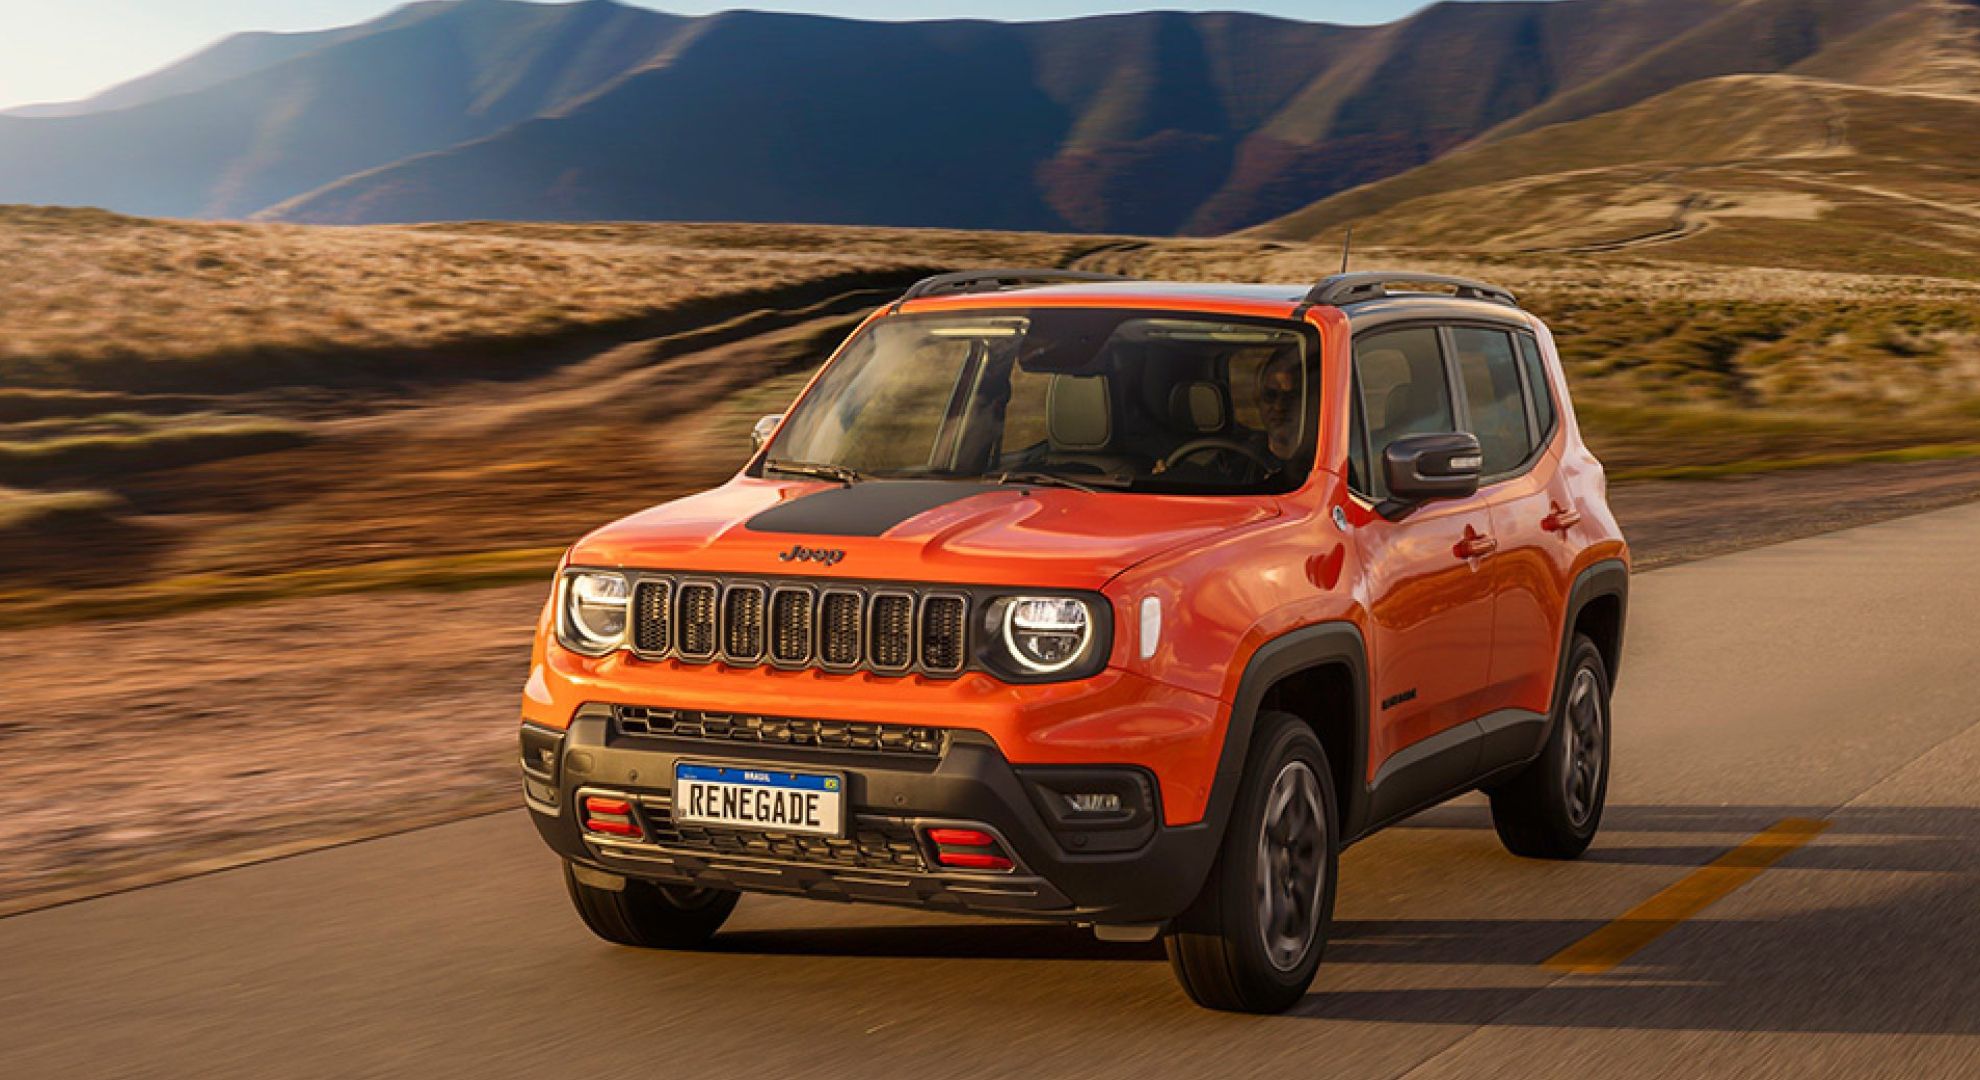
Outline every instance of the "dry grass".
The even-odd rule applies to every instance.
[[[67,518],[104,515],[120,506],[122,502],[115,496],[101,491],[37,491],[0,488],[0,533],[36,528],[52,520]]]
[[[705,301],[866,274],[905,275],[962,258],[1052,263],[1091,241],[1019,234],[994,236],[910,230],[810,230],[771,226],[569,225],[328,228],[137,219],[99,211],[0,206],[0,368],[13,385],[120,388],[170,383],[169,362],[206,365],[239,383],[280,381],[297,356],[401,352],[514,340],[545,341],[579,329],[611,325]]]
[[[1160,279],[1312,281],[1338,268],[1335,247],[1261,239],[1141,240],[905,230],[674,224],[476,224],[352,229],[146,221],[92,212],[0,209],[0,253],[36,252],[0,290],[0,481],[28,490],[0,493],[0,623],[162,611],[302,594],[495,583],[539,573],[556,549],[602,521],[720,481],[742,460],[752,419],[782,409],[851,322],[916,272],[975,265],[1077,265]],[[1617,478],[1704,477],[1851,461],[1966,455],[1980,439],[1980,284],[1949,279],[1682,263],[1635,253],[1529,255],[1363,248],[1356,266],[1401,265],[1501,280],[1556,328],[1585,432]]]
[[[0,483],[28,484],[95,479],[108,480],[138,472],[177,468],[209,461],[300,446],[310,440],[309,429],[292,422],[261,417],[208,414],[162,417],[119,413],[97,418],[59,418],[9,425],[11,432],[0,440]]]

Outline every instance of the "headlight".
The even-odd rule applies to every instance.
[[[1025,671],[1036,674],[1053,674],[1069,668],[1085,655],[1093,639],[1093,618],[1086,601],[1062,597],[1015,597],[1003,603],[1002,638],[1009,656]]]
[[[630,587],[625,576],[614,573],[579,572],[566,576],[563,597],[560,637],[568,648],[590,655],[601,655],[623,646],[626,636],[630,595]]]

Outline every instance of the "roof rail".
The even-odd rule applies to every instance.
[[[1119,275],[1062,269],[987,269],[939,274],[919,280],[900,298],[901,302],[932,296],[997,290],[1031,283],[1118,282],[1133,280]]]
[[[1453,286],[1458,298],[1481,300],[1518,308],[1518,302],[1512,293],[1503,287],[1472,279],[1447,275],[1402,271],[1363,271],[1329,276],[1316,284],[1304,299],[1304,304],[1341,306],[1390,296],[1387,286],[1393,283],[1421,283]]]

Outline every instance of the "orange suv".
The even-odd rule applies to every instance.
[[[1505,846],[1521,855],[1569,859],[1589,845],[1602,811],[1628,583],[1628,550],[1606,503],[1603,470],[1580,440],[1551,333],[1505,290],[1482,282],[1414,273],[1347,273],[1307,286],[1152,283],[1056,270],[946,274],[923,281],[858,327],[785,414],[759,422],[751,462],[727,484],[608,524],[570,548],[540,620],[524,695],[521,742],[526,802],[588,927],[616,944],[684,948],[709,940],[745,891],[1081,922],[1109,941],[1163,938],[1180,983],[1203,1006],[1259,1012],[1288,1008],[1311,984],[1329,931],[1341,848],[1427,806],[1482,788]]]

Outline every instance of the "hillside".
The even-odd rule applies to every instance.
[[[259,66],[232,78],[222,77],[234,51],[221,47],[180,67],[177,80],[194,90],[158,95],[140,85],[133,105],[60,117],[0,116],[0,202],[98,206],[129,213],[223,218],[242,217],[337,178],[484,136],[584,97],[653,55],[685,25],[679,18],[608,3],[546,5],[464,0],[405,9],[348,33],[305,39],[299,54],[275,61],[266,42],[239,62]]]
[[[1651,7],[1628,0],[1576,0],[1544,5],[1444,4],[1382,29],[1338,28],[1235,15],[1138,14],[1042,24],[942,23],[878,24],[743,12],[710,17],[669,56],[561,115],[532,121],[480,142],[351,177],[272,209],[270,217],[329,223],[472,218],[762,220],[1208,234],[1251,223],[1312,196],[1415,165],[1531,107],[1557,88],[1596,78],[1607,55],[1648,47],[1727,0],[1680,0]]]
[[[1251,231],[1258,237],[1304,240],[1339,235],[1350,222],[1367,242],[1483,252],[1568,253],[1635,251],[1722,263],[1805,266],[1838,270],[1980,276],[1980,166],[1969,149],[1980,139],[1980,5],[1966,0],[1924,0],[1861,26],[1834,0],[1796,6],[1783,0],[1758,0],[1683,37],[1692,76],[1719,63],[1741,38],[1778,42],[1802,15],[1808,30],[1829,19],[1835,41],[1802,57],[1786,72],[1697,78],[1629,107],[1537,127],[1566,97],[1429,164],[1331,197]],[[1652,57],[1617,74],[1643,73],[1675,59]]]
[[[1859,67],[1889,60],[1878,29],[1956,0],[1562,0],[1546,3],[1440,3],[1384,27],[1341,27],[1248,15],[1151,12],[1040,23],[969,21],[886,23],[743,11],[686,19],[600,0],[552,6],[497,0],[429,0],[363,25],[304,35],[243,35],[89,101],[0,115],[0,202],[93,205],[135,214],[352,223],[461,219],[786,221],[1148,234],[1215,234],[1264,222],[1354,186],[1391,177],[1468,145],[1639,102],[1704,77],[1797,69],[1855,41]]]
[[[1732,76],[1687,86],[1629,109],[1470,148],[1406,174],[1342,194],[1254,231],[1259,236],[1293,240],[1336,236],[1352,221],[1359,241],[1475,252],[1576,253],[1631,250],[1712,262],[1903,273],[1924,269],[1947,276],[1980,277],[1980,163],[1968,149],[1980,139],[1980,98],[1865,87],[1776,75]]]

